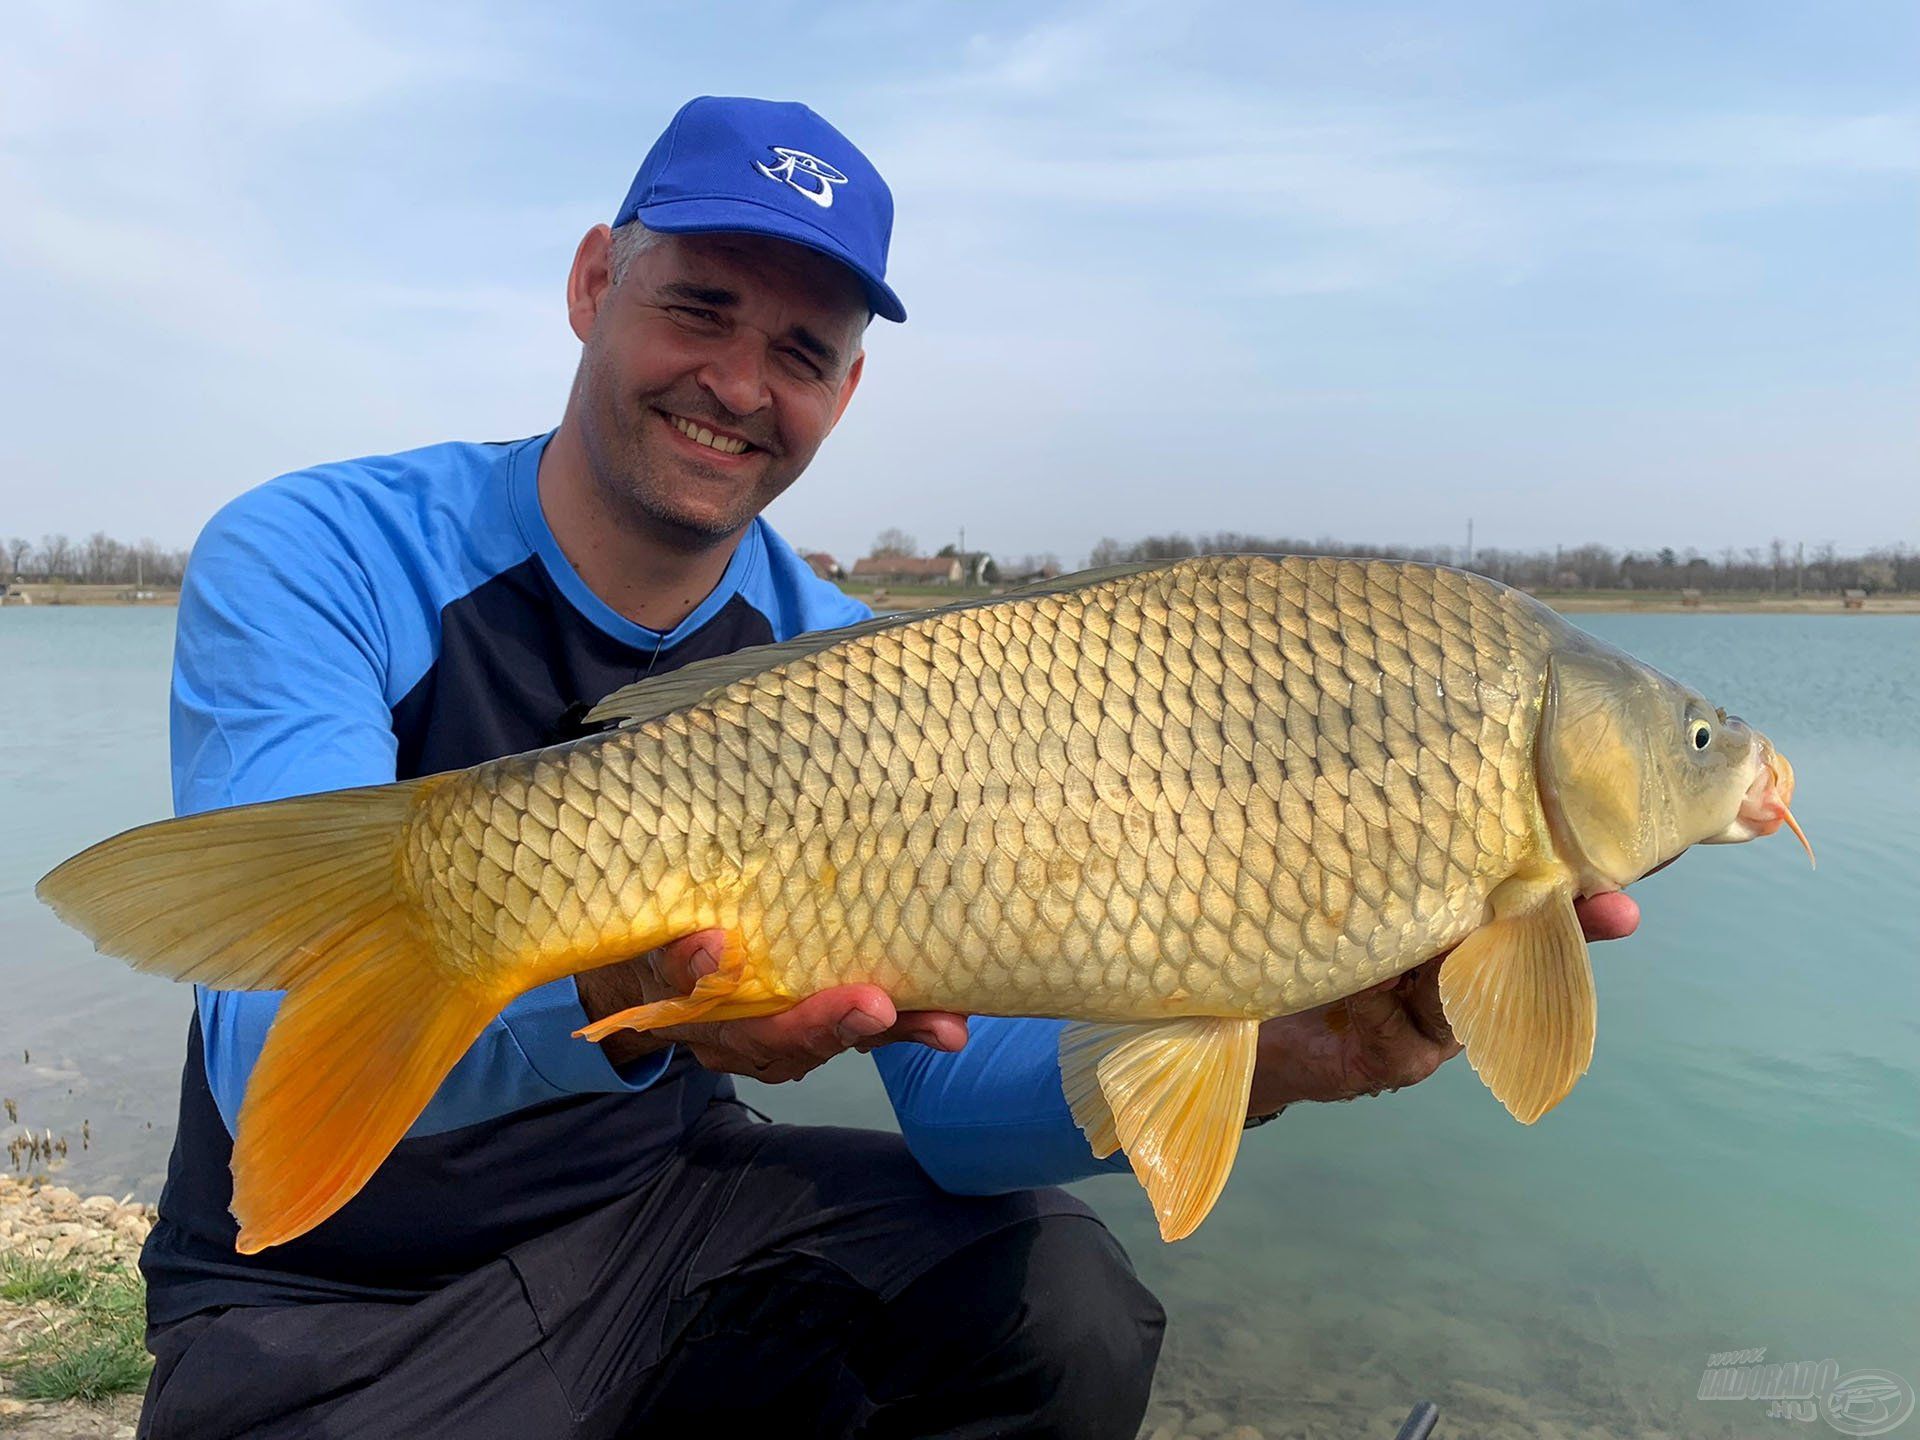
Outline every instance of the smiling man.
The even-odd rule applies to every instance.
[[[1094,1161],[1061,1096],[1054,1022],[901,1013],[871,985],[830,990],[779,1016],[583,1042],[572,1036],[587,1021],[690,985],[716,951],[710,935],[528,993],[490,1024],[364,1191],[308,1235],[253,1256],[236,1254],[229,1171],[234,1121],[280,997],[201,990],[189,1034],[178,1135],[157,1226],[143,1256],[156,1364],[140,1433],[169,1437],[730,1435],[1133,1436],[1146,1404],[1163,1318],[1117,1245],[1086,1207],[1052,1186],[1123,1166]],[[194,551],[179,615],[172,717],[176,805],[180,813],[433,773],[568,739],[606,692],[700,658],[860,619],[865,610],[813,576],[759,514],[803,472],[857,391],[870,318],[905,318],[884,277],[893,202],[879,175],[845,137],[800,105],[704,98],[683,108],[649,154],[613,224],[588,231],[568,276],[567,313],[583,352],[563,419],[552,433],[506,444],[454,444],[303,470],[245,494],[214,518]],[[1297,1100],[1338,1099],[1416,1082],[1454,1053],[1427,968],[1346,1004],[1350,1025],[1297,1015],[1266,1027],[1254,1090],[1255,1119]],[[728,1073],[791,1080],[848,1048],[873,1050],[905,1135],[766,1124],[735,1100]]]

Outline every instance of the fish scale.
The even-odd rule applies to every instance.
[[[854,980],[883,984],[902,1007],[1137,1020],[1174,1015],[1267,1016],[1311,1007],[1397,973],[1458,939],[1477,923],[1489,892],[1538,848],[1542,829],[1531,764],[1531,736],[1557,620],[1520,595],[1457,572],[1339,559],[1241,557],[1186,562],[1056,594],[934,614],[797,657],[676,712],[554,751],[492,762],[435,787],[420,806],[406,850],[413,882],[448,950],[488,962],[537,955],[557,974],[632,950],[666,913],[689,930],[722,925],[777,993],[795,997]]]

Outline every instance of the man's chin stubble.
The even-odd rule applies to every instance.
[[[656,494],[653,487],[628,479],[607,497],[623,523],[674,549],[695,555],[735,538],[757,511],[751,509],[719,518],[674,504],[671,497]]]

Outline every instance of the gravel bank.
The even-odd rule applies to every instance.
[[[120,1264],[131,1273],[140,1248],[153,1224],[153,1207],[101,1195],[82,1197],[66,1187],[36,1184],[0,1174],[0,1255],[17,1254],[92,1271]],[[46,1440],[131,1440],[139,1408],[138,1395],[121,1395],[101,1405],[23,1400],[11,1394],[11,1377],[0,1371],[0,1434]],[[34,1337],[59,1328],[68,1318],[57,1301],[19,1303],[0,1298],[0,1361],[13,1354]]]

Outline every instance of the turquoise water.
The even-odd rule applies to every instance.
[[[1834,1433],[1767,1417],[1765,1402],[1694,1399],[1710,1352],[1766,1346],[1769,1361],[1837,1359],[1842,1372],[1875,1366],[1920,1383],[1920,1236],[1914,1227],[1920,1178],[1920,861],[1920,617],[1585,616],[1580,623],[1701,688],[1770,733],[1797,766],[1799,814],[1821,855],[1815,874],[1790,839],[1701,850],[1635,889],[1647,913],[1640,936],[1595,950],[1601,1019],[1594,1067],[1566,1103],[1531,1130],[1513,1123],[1461,1061],[1413,1091],[1347,1105],[1297,1108],[1250,1138],[1220,1208],[1192,1240],[1164,1248],[1130,1180],[1086,1185],[1174,1316],[1155,1418],[1177,1426],[1207,1411],[1273,1436],[1387,1436],[1415,1397],[1442,1403],[1445,1435],[1690,1436]],[[22,1121],[70,1138],[64,1177],[81,1188],[155,1193],[165,1165],[187,996],[100,959],[31,901],[32,880],[64,855],[114,830],[167,813],[164,704],[171,611],[0,610],[0,936],[0,1095],[18,1100]],[[887,1109],[869,1065],[848,1057],[797,1086],[754,1090],[754,1103],[784,1119],[887,1124]]]

